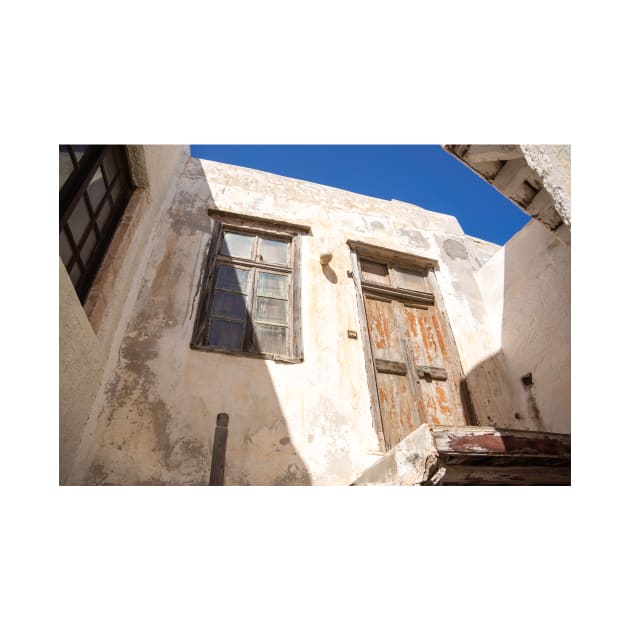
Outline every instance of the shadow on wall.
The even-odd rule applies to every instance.
[[[499,258],[488,261],[485,265],[495,265],[495,272],[484,276],[487,308],[500,329],[501,347],[500,351],[475,367],[466,378],[477,407],[479,424],[507,428],[570,434],[570,391],[571,385],[570,362],[570,246],[533,219],[504,246],[502,266]],[[488,299],[489,293],[495,291],[502,279],[503,292]],[[509,393],[509,406],[501,389]]]
[[[106,387],[105,402],[97,420],[96,448],[76,483],[91,485],[206,485],[210,483],[213,449],[215,454],[213,481],[230,485],[311,485],[311,478],[303,461],[293,446],[288,424],[278,399],[270,368],[285,381],[300,370],[300,365],[283,365],[260,359],[193,350],[190,345],[200,292],[200,279],[213,223],[206,211],[215,204],[199,159],[189,158],[180,177],[173,200],[151,248],[144,279],[123,338],[116,367]],[[227,426],[216,430],[218,413],[230,416]]]

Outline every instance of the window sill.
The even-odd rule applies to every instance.
[[[232,350],[207,346],[196,345],[191,343],[190,348],[198,351],[223,354],[233,356],[255,359],[272,360],[277,363],[290,364],[296,364],[303,363],[303,358],[297,358],[266,353],[255,353]]]

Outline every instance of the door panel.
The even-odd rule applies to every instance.
[[[445,331],[438,312],[434,307],[423,308],[400,304],[404,314],[404,335],[417,379],[416,387],[418,408],[423,422],[447,425],[464,425],[465,421],[458,388],[458,373],[449,357],[445,341]]]
[[[403,346],[403,340],[397,320],[395,302],[374,298],[366,295],[365,300],[368,328],[376,375],[376,380],[385,445],[388,450],[416,428],[420,426],[420,419],[418,415],[414,389],[414,376],[409,369],[407,355]]]

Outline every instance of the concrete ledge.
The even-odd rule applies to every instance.
[[[351,485],[355,486],[364,485],[400,485],[405,486],[425,484],[437,470],[438,458],[438,453],[434,446],[431,431],[428,425],[423,425],[411,433],[374,464],[360,475]]]

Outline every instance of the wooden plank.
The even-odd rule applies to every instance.
[[[209,485],[213,485],[220,486],[224,485],[224,478],[225,462],[228,432],[229,415],[225,413],[219,413],[217,417],[213,445],[210,478]]]
[[[438,367],[432,366],[420,365],[416,364],[415,367],[417,376],[420,378],[424,378],[428,380],[440,380],[445,381],[448,377],[448,373],[446,369]]]
[[[351,240],[347,240],[348,247],[359,255],[378,262],[383,262],[392,264],[396,266],[401,266],[411,270],[423,270],[428,268],[435,269],[439,269],[438,261],[434,259],[389,249],[360,241]]]
[[[393,374],[403,375],[407,374],[407,367],[406,363],[400,362],[391,361],[380,359],[375,359],[375,367],[378,372]]]
[[[227,227],[249,228],[258,231],[270,231],[278,234],[282,234],[294,236],[300,234],[311,234],[311,227],[308,225],[289,222],[279,219],[263,218],[259,217],[253,218],[248,215],[226,210],[219,210],[212,208],[208,208],[208,216],[219,220]]]
[[[470,145],[466,153],[462,154],[464,159],[475,164],[480,162],[484,162],[500,160],[505,161],[511,160],[524,157],[518,145]]]
[[[425,305],[430,306],[434,304],[434,294],[422,292],[383,286],[369,281],[363,281],[362,284],[364,292],[370,295],[375,295],[416,305]]]
[[[363,294],[360,281],[360,273],[358,265],[358,258],[356,252],[351,252],[352,278],[355,289],[357,303],[360,331],[363,349],[365,367],[368,383],[368,387],[370,399],[370,409],[372,417],[373,426],[378,438],[379,445],[382,450],[385,450],[385,444],[382,421],[380,406],[378,395],[375,370],[373,363],[373,358],[368,330]]]
[[[302,290],[301,277],[301,236],[296,236],[294,240],[293,249],[292,299],[293,322],[292,339],[292,357],[302,362],[304,358],[302,332],[301,292]]]
[[[191,343],[191,348],[204,345],[206,341],[209,318],[211,293],[212,295],[211,287],[216,259],[221,243],[221,223],[218,221],[214,221],[206,248],[204,265],[197,289],[198,301],[197,310]]]
[[[377,379],[379,399],[382,416],[383,429],[386,449],[389,450],[420,425],[420,421],[416,411],[408,377],[404,375],[377,372]]]
[[[512,197],[523,183],[525,176],[531,173],[531,169],[524,158],[508,161],[495,177],[492,184],[501,191],[505,196]]]
[[[570,436],[566,435],[537,432],[532,432],[497,429],[490,427],[432,427],[432,432],[436,446],[440,454],[448,455],[453,454],[461,454],[485,456],[517,456],[570,458]]]
[[[461,466],[447,466],[445,475],[439,485],[570,485],[571,479],[571,473],[570,466]]]

